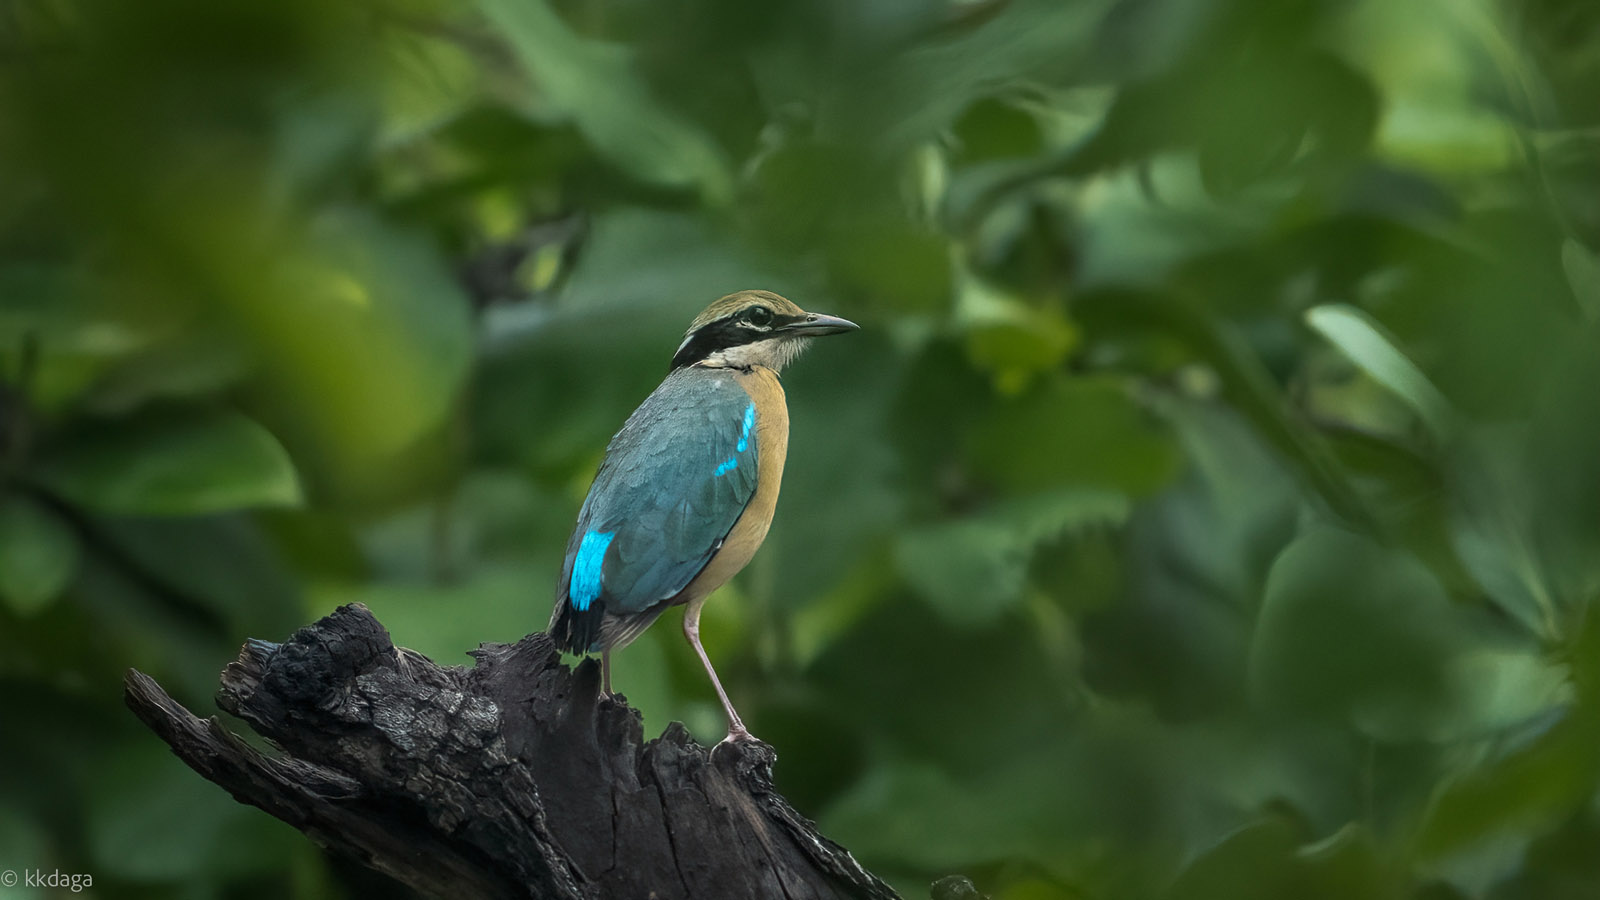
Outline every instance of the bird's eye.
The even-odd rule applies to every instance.
[[[751,325],[760,326],[765,326],[770,325],[773,319],[773,313],[767,307],[761,306],[754,306],[744,312],[743,316],[744,320]]]

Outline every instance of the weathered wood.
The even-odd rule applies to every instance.
[[[127,673],[126,702],[187,764],[231,793],[300,829],[317,842],[429,895],[453,898],[773,898],[827,900],[894,898],[895,894],[772,790],[773,749],[757,741],[703,748],[676,722],[657,740],[643,741],[641,715],[619,699],[601,698],[597,666],[591,661],[569,670],[544,634],[478,649],[474,667],[442,667],[411,651],[394,647],[385,629],[364,607],[352,604],[301,630],[282,645],[251,640],[224,672],[217,702],[283,751],[278,757],[259,753],[216,721],[194,717],[142,672]]]

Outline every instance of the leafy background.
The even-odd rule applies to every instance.
[[[337,897],[386,890],[189,773],[121,709],[118,680],[129,665],[151,672],[193,709],[210,710],[216,674],[247,636],[276,639],[345,601],[367,602],[402,643],[445,661],[543,625],[567,531],[607,437],[661,376],[684,323],[704,302],[737,288],[764,287],[863,323],[861,334],[826,341],[789,374],[794,440],[779,519],[763,553],[708,609],[705,638],[752,729],[780,748],[779,787],[910,898],[944,873],[967,873],[993,898],[1585,898],[1600,895],[1600,511],[1600,6],[1580,0],[785,0],[392,0],[267,2],[3,0],[0,35],[0,865],[92,873],[99,897]],[[709,686],[670,622],[616,659],[616,681],[655,733],[674,718],[714,741],[722,726]]]

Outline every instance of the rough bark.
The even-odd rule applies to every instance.
[[[442,667],[414,652],[394,647],[385,629],[364,607],[352,604],[299,631],[283,645],[251,640],[223,674],[217,702],[282,751],[263,755],[213,719],[198,719],[141,672],[127,673],[126,702],[188,765],[235,796],[293,825],[317,842],[431,896],[455,898],[784,898],[794,900],[895,897],[893,892],[772,790],[773,748],[757,741],[702,748],[676,722],[657,740],[642,740],[642,716],[619,699],[600,697],[598,669],[591,661],[569,670],[544,634],[534,634],[513,645],[483,645],[472,667]]]

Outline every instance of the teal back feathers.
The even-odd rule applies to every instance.
[[[746,507],[757,486],[760,461],[752,434],[758,415],[749,396],[726,370],[687,366],[673,371],[630,417],[610,443],[567,548],[550,630],[562,648],[582,653],[598,648],[603,617],[650,613],[668,604],[705,567]]]

